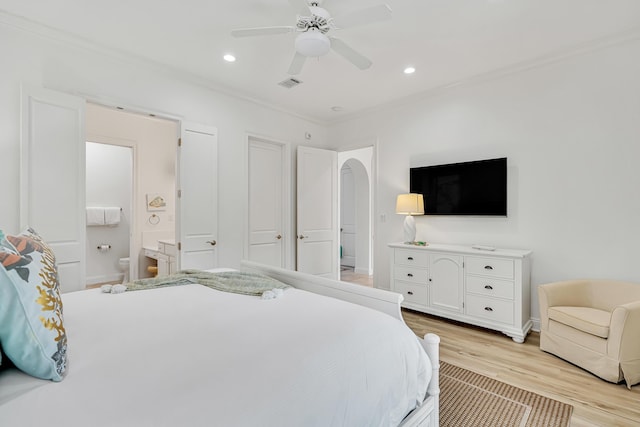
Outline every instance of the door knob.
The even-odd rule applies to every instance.
[[[280,240],[282,237],[281,233],[280,235],[279,233],[276,237],[276,239]]]
[[[302,234],[298,236],[300,240],[307,238],[309,237],[304,235],[302,235]]]
[[[211,245],[211,246],[215,246],[217,244],[216,240],[210,240],[212,241],[207,241],[205,242]]]

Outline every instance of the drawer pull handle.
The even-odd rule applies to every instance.
[[[487,311],[491,312],[494,310],[490,307],[485,307],[484,310]]]
[[[493,270],[493,267],[489,265],[488,265],[484,267],[484,269],[489,270]]]
[[[407,294],[409,295],[413,295],[413,292],[412,291],[408,291]]]
[[[407,257],[407,260],[412,261],[415,259],[412,257]]]
[[[488,290],[492,290],[494,288],[490,285],[485,285],[484,288]]]
[[[408,273],[407,276],[409,277],[413,277],[413,274],[412,273]]]

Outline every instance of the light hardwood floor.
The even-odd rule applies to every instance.
[[[360,274],[354,273],[353,268],[345,267],[341,267],[340,276],[340,280],[347,282],[358,284],[370,287],[373,287],[373,277],[365,274]]]
[[[524,344],[516,344],[508,337],[500,333],[447,320],[409,310],[403,310],[404,319],[411,329],[420,337],[429,332],[438,334],[441,338],[440,354],[442,360],[501,381],[571,405],[574,409],[571,421],[571,427],[614,426],[640,426],[640,385],[636,385],[632,390],[628,390],[624,384],[611,384],[573,365],[539,349],[539,334],[535,332],[530,333]]]

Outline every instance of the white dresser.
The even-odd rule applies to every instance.
[[[499,331],[511,337],[515,342],[522,343],[532,326],[530,311],[530,250],[497,249],[492,251],[475,249],[469,246],[434,244],[419,246],[401,243],[389,245],[391,249],[391,289],[404,295],[403,306],[415,310]]]

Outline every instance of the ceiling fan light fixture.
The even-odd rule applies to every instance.
[[[309,30],[298,35],[295,41],[295,47],[296,51],[305,56],[310,57],[317,57],[322,56],[328,53],[331,47],[331,43],[328,37],[315,28],[310,28]]]

